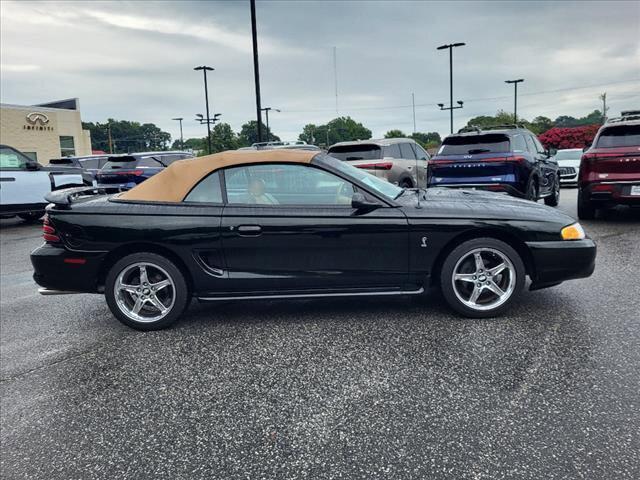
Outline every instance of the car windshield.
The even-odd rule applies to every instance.
[[[380,146],[371,144],[366,145],[360,144],[355,145],[344,145],[331,147],[328,152],[333,157],[343,161],[372,160],[382,159],[382,151]]]
[[[462,155],[486,153],[505,153],[510,152],[510,145],[509,136],[502,134],[480,134],[478,135],[452,136],[445,139],[437,155]]]
[[[581,149],[573,149],[569,150],[558,150],[554,158],[559,161],[562,160],[580,160],[583,152]]]
[[[357,180],[371,188],[374,191],[390,199],[395,199],[403,190],[403,189],[351,165],[336,158],[331,155],[320,156],[322,162],[330,166],[352,178]]]
[[[622,125],[605,128],[600,134],[597,143],[597,148],[629,147],[634,146],[640,146],[640,124],[636,125]]]

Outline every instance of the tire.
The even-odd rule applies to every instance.
[[[596,213],[596,209],[593,203],[583,194],[583,190],[579,188],[578,190],[577,205],[577,212],[579,220],[591,220],[595,219]]]
[[[536,180],[532,177],[531,177],[527,185],[527,189],[525,195],[525,199],[535,202],[537,202],[538,198],[538,193]]]
[[[413,188],[413,184],[411,180],[409,179],[404,179],[399,182],[399,187],[402,188]]]
[[[554,186],[552,194],[544,199],[545,205],[554,207],[558,206],[560,197],[560,182],[558,177],[556,177]]]
[[[18,217],[22,219],[27,222],[34,222],[38,220],[44,216],[45,212],[43,209],[42,211],[23,213],[22,214],[18,214]]]
[[[458,246],[448,255],[443,264],[440,274],[440,287],[443,295],[448,304],[458,313],[466,317],[475,318],[486,318],[498,316],[510,307],[520,294],[524,286],[526,273],[524,264],[518,253],[509,245],[497,239],[485,237],[466,241]],[[480,253],[484,269],[480,272],[475,259],[475,253]],[[491,290],[495,285],[506,295],[501,296]],[[494,269],[503,263],[507,267],[499,271]],[[454,274],[461,274],[457,277],[465,276],[463,280],[454,280]],[[472,300],[477,289],[480,295]]]
[[[105,295],[108,306],[115,317],[125,325],[138,330],[147,331],[164,329],[175,323],[180,317],[190,302],[190,293],[184,276],[180,270],[173,262],[162,256],[154,253],[141,252],[128,255],[114,264],[107,274],[105,285]],[[152,290],[154,285],[164,282],[168,279],[170,283]],[[143,280],[142,269],[143,265],[148,279],[147,286]],[[166,312],[161,311],[156,305],[158,301],[166,308]],[[121,284],[132,289],[120,288]],[[138,305],[138,312],[134,311]]]

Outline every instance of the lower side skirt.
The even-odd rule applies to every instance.
[[[425,292],[422,287],[417,290],[408,291],[404,290],[390,291],[353,292],[321,293],[284,294],[262,295],[215,296],[213,297],[197,296],[198,301],[204,302],[232,300],[255,300],[278,299],[315,298],[340,297],[369,296],[383,296],[406,295],[417,295]]]

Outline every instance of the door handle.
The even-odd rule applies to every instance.
[[[239,235],[242,236],[248,237],[253,236],[257,236],[261,235],[262,231],[262,227],[258,225],[242,225],[237,228],[237,230]]]

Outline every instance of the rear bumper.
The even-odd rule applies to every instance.
[[[453,183],[440,182],[436,183],[432,183],[428,186],[436,187],[440,187],[464,189],[488,191],[498,193],[506,193],[512,196],[522,198],[526,195],[515,187],[513,185],[504,183],[471,183],[467,184]]]
[[[99,285],[99,275],[106,252],[72,252],[63,247],[47,244],[43,244],[31,253],[31,261],[34,268],[33,278],[38,285],[50,290],[97,293]]]
[[[526,242],[533,258],[534,268],[531,289],[533,290],[554,285],[566,280],[589,277],[594,272],[597,248],[595,242],[589,238],[582,240],[564,241]]]
[[[591,201],[605,205],[608,204],[640,205],[640,195],[631,196],[631,190],[633,186],[640,187],[640,179],[636,181],[612,182],[601,182],[584,184],[581,188],[583,194]]]

